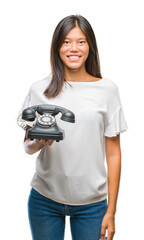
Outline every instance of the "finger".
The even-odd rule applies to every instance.
[[[45,145],[52,145],[52,144],[54,140],[48,139],[47,138],[44,142]]]
[[[101,240],[104,240],[106,228],[106,226],[101,226]]]
[[[49,144],[50,143],[51,146],[53,144],[54,140],[50,140]]]
[[[41,144],[45,145],[46,143],[45,139],[41,139],[40,142]]]
[[[101,239],[99,240],[105,240],[104,236],[102,235],[101,234]]]
[[[53,140],[49,139],[41,139],[45,142],[51,142]]]
[[[44,145],[51,145],[52,144],[54,140],[50,139],[34,139],[37,140],[35,141]]]
[[[108,231],[108,235],[107,240],[113,240],[113,238],[115,231],[113,229],[109,229]]]

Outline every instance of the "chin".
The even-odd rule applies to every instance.
[[[66,66],[67,69],[72,70],[77,70],[81,69],[82,66],[77,67],[75,66]]]
[[[80,69],[84,66],[86,65],[84,64],[78,64],[74,63],[72,64],[68,64],[66,65],[65,63],[65,67],[72,70],[76,70]]]

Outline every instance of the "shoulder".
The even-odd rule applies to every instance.
[[[113,80],[106,77],[104,77],[105,86],[110,90],[114,90],[112,91],[118,90],[118,86],[116,82]]]
[[[118,84],[115,81],[108,78],[105,78],[104,81],[103,87],[104,85],[103,92],[104,90],[103,95],[103,97],[108,105],[111,106],[112,106],[116,103],[118,103],[119,106],[120,101],[120,97]]]
[[[119,89],[118,85],[115,81],[110,79],[106,77],[104,77],[104,87],[106,95],[111,96],[117,95],[115,96],[119,95]]]
[[[39,91],[40,92],[45,90],[48,86],[51,80],[52,76],[51,74],[46,77],[40,80],[34,82],[30,87],[30,93],[36,92]]]

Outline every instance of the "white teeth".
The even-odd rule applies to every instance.
[[[78,59],[80,57],[78,56],[69,56],[70,59]]]

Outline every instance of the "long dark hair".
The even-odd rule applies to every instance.
[[[93,76],[97,77],[102,78],[100,70],[100,63],[98,50],[95,35],[92,28],[90,24],[83,16],[79,15],[70,15],[61,20],[58,24],[54,32],[52,39],[50,54],[51,69],[52,73],[52,78],[50,83],[48,87],[44,92],[44,95],[49,98],[56,97],[61,91],[65,80],[64,77],[64,66],[62,61],[59,55],[59,50],[68,32],[73,28],[77,26],[81,27],[80,28],[84,34],[88,42],[89,48],[89,54],[87,59],[85,63],[86,71]]]

